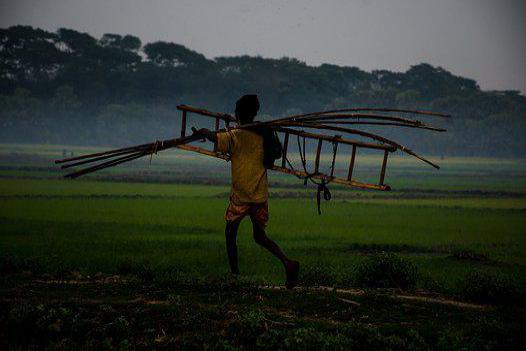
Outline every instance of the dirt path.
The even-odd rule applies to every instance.
[[[292,290],[294,291],[323,292],[331,292],[339,295],[354,296],[363,296],[369,293],[377,293],[393,299],[451,306],[468,309],[482,310],[486,310],[494,308],[494,306],[467,302],[451,299],[447,297],[436,294],[431,294],[427,292],[419,292],[415,294],[402,293],[393,289],[384,289],[372,290],[368,292],[362,289],[350,288],[337,288],[325,286],[320,286],[316,287],[297,287]],[[102,279],[86,280],[44,280],[40,279],[30,280],[25,287],[30,287],[35,284],[40,285],[58,285],[81,286],[90,285],[95,286],[99,285],[124,284],[128,283],[127,279],[122,279],[118,276],[110,276]],[[150,300],[139,297],[137,298],[122,300],[115,300],[111,303],[125,304],[130,303],[159,304],[169,304],[169,301],[157,300]],[[288,291],[285,286],[273,285],[261,285],[258,288],[264,291]],[[360,306],[359,302],[340,297],[340,301],[357,306]],[[82,299],[82,303],[104,303],[104,300],[90,299]]]
[[[402,294],[396,293],[392,290],[385,290],[379,290],[379,291],[391,298],[402,300],[415,301],[436,304],[459,307],[462,308],[485,310],[493,308],[493,306],[489,305],[476,304],[472,303],[449,299],[445,297],[437,295],[431,296],[418,295]],[[346,289],[320,286],[318,287],[298,287],[294,290],[333,292],[339,294],[355,296],[363,296],[367,291],[360,289]],[[261,286],[260,288],[264,290],[286,290],[286,286]],[[356,303],[355,301],[349,300],[350,301]]]

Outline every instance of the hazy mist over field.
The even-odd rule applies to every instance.
[[[235,100],[244,93],[257,93],[262,103],[260,118],[265,119],[334,108],[372,106],[427,109],[453,114],[450,120],[426,118],[427,122],[450,130],[444,134],[403,130],[397,127],[363,128],[390,136],[428,154],[521,157],[526,141],[526,98],[519,91],[525,88],[523,22],[524,3],[520,1],[423,1],[406,0],[397,2],[377,1],[285,2],[277,1],[248,3],[239,1],[157,2],[152,5],[134,1],[85,2],[73,1],[36,2],[32,1],[2,2],[1,30],[0,113],[1,122],[0,141],[86,145],[114,145],[133,144],[172,136],[178,131],[176,104],[189,104],[222,112],[232,112]]]

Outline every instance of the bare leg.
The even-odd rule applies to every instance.
[[[288,259],[276,243],[267,236],[265,232],[264,227],[258,224],[253,221],[253,229],[254,239],[257,243],[265,248],[269,251],[275,256],[283,263],[286,273],[286,288],[292,288],[297,285],[299,273],[299,262]]]
[[[269,251],[281,261],[286,268],[290,260],[288,259],[276,243],[267,236],[265,232],[264,227],[256,223],[252,222],[253,224],[253,233],[255,242],[263,247]]]
[[[227,221],[225,230],[226,246],[229,263],[232,274],[239,274],[238,262],[237,243],[237,234],[240,221]]]

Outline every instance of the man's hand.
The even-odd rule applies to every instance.
[[[196,128],[192,127],[193,134],[196,135],[202,136],[210,141],[215,142],[217,141],[216,132],[213,132],[206,128],[202,128],[198,130]]]

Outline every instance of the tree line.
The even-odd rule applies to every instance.
[[[358,68],[326,64],[312,66],[293,58],[270,59],[257,56],[218,57],[211,59],[180,44],[161,41],[143,44],[137,36],[108,33],[99,38],[64,27],[55,32],[19,25],[0,30],[0,142],[26,142],[63,144],[116,145],[131,144],[174,135],[177,131],[177,104],[189,104],[230,113],[237,98],[244,93],[258,93],[262,104],[261,119],[335,108],[366,106],[374,106],[427,109],[453,114],[453,118],[446,121],[432,121],[449,129],[448,134],[438,135],[426,132],[404,131],[394,128],[370,129],[399,139],[418,150],[439,155],[523,156],[521,151],[526,145],[526,98],[517,91],[483,91],[474,80],[456,76],[442,68],[423,63],[413,66],[405,72],[378,70],[367,72]]]

